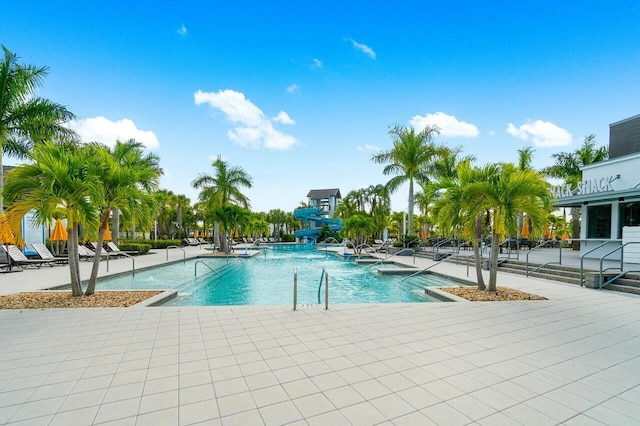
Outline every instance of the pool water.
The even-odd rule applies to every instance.
[[[245,259],[199,258],[136,273],[136,277],[124,276],[102,281],[98,285],[100,289],[177,289],[180,297],[169,303],[176,305],[206,306],[211,305],[275,305],[292,304],[294,271],[297,271],[298,294],[298,304],[318,304],[318,291],[323,268],[329,276],[329,304],[354,303],[391,303],[424,302],[429,300],[414,293],[415,289],[422,292],[423,287],[430,285],[448,285],[443,281],[424,275],[401,281],[406,275],[382,275],[375,273],[375,268],[363,265],[357,265],[353,259],[339,257],[334,254],[311,250],[266,250],[256,257]],[[324,278],[321,289],[321,303],[324,303]]]

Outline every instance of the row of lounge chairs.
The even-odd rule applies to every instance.
[[[196,238],[190,237],[192,238],[183,238],[183,241],[185,245],[190,246],[198,246],[207,244],[211,244],[211,243],[203,238]]]
[[[37,254],[38,258],[27,258],[25,254],[15,245],[0,245],[5,258],[0,267],[11,269],[14,266],[25,268],[30,266],[40,268],[43,264],[52,267],[56,265],[67,264],[69,260],[68,256],[54,256],[44,243],[32,243],[31,245]],[[101,259],[117,256],[127,256],[139,253],[136,251],[124,251],[119,249],[113,242],[109,242],[105,251],[101,252]],[[78,245],[78,251],[80,259],[87,260],[92,260],[96,257],[96,252],[90,248],[83,245]]]

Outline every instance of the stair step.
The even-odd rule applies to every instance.
[[[602,287],[605,289],[622,292],[640,295],[640,287],[631,286],[627,285],[615,284],[606,284]]]

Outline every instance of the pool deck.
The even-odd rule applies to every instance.
[[[330,305],[328,312],[316,306],[305,306],[294,312],[290,306],[176,307],[0,311],[0,424],[59,425],[115,424],[120,425],[310,424],[460,425],[547,424],[586,425],[609,424],[640,424],[640,297],[498,272],[498,284],[545,296],[548,301],[343,305]],[[68,282],[68,268],[60,266],[0,275],[1,293],[38,289]],[[467,279],[467,266],[441,263],[433,271]],[[165,263],[165,252],[136,258],[136,268]],[[110,263],[111,273],[130,270],[132,261],[122,258]],[[205,253],[201,248],[186,247],[187,258]],[[91,263],[82,261],[82,276],[87,278]],[[182,251],[169,251],[170,260],[182,259]],[[416,267],[427,267],[432,261],[416,258]]]

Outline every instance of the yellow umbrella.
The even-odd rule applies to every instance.
[[[199,232],[196,228],[196,230],[194,230],[193,238],[198,238],[199,236]]]
[[[15,244],[16,240],[14,235],[9,226],[8,220],[4,213],[0,213],[0,243],[7,244]]]
[[[567,231],[565,231],[562,236],[562,240],[565,241],[569,240],[570,237]]]
[[[52,233],[50,237],[51,242],[52,241],[66,241],[68,238],[68,233],[65,226],[63,224],[61,220],[62,219],[57,219]]]
[[[521,236],[524,238],[528,238],[530,235],[529,225],[528,220],[525,219],[523,225],[522,231],[521,232]]]
[[[551,234],[550,225],[548,224],[546,224],[544,232],[544,237],[549,238],[547,239],[551,238]]]
[[[104,233],[104,241],[111,241],[112,239],[112,238],[108,225],[108,223]]]
[[[235,232],[235,238],[239,238],[239,234],[237,229]]]

